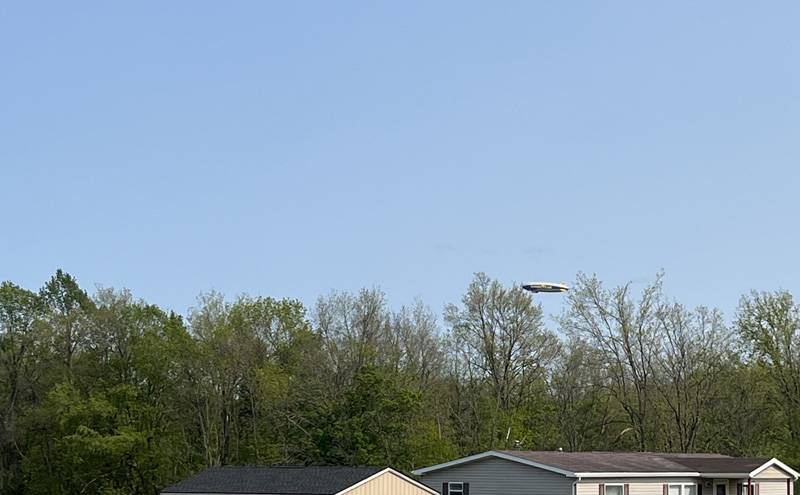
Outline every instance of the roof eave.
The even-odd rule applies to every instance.
[[[698,477],[702,474],[698,472],[616,472],[599,472],[587,471],[585,472],[576,472],[575,475],[579,477],[588,478],[612,478],[633,477],[638,478],[661,477]]]
[[[779,468],[790,474],[796,480],[800,477],[800,473],[787,465],[776,458],[773,458],[768,461],[749,473],[748,472],[749,477],[754,477],[768,468],[774,466]]]
[[[710,478],[748,478],[750,473],[746,472],[701,472],[699,477]]]
[[[604,478],[627,477],[639,478],[662,477],[676,478],[680,477],[725,478],[752,478],[771,466],[775,466],[790,474],[795,480],[800,478],[800,474],[789,466],[775,458],[768,461],[751,472],[701,472],[697,471],[675,472],[602,472],[596,471],[573,472],[494,450],[485,452],[443,463],[415,470],[411,473],[417,476],[490,457],[500,458],[557,473],[572,478],[580,477],[587,478]]]
[[[574,472],[558,468],[506,453],[494,451],[485,452],[443,463],[412,471],[412,474],[419,476],[432,472],[463,464],[480,460],[485,458],[492,457],[499,458],[553,472],[569,477],[577,477]]]
[[[439,495],[437,491],[421,483],[406,476],[402,473],[391,468],[386,468],[348,487],[336,493],[335,495],[342,495],[355,489],[360,486],[365,484],[382,475],[388,473],[394,475],[415,486],[433,495]]]

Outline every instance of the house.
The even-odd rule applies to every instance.
[[[162,495],[194,494],[201,495],[245,494],[250,495],[420,495],[437,495],[438,492],[390,468],[319,466],[243,467],[228,466],[208,469],[161,491]]]
[[[674,454],[595,452],[527,451],[490,451],[413,471],[424,484],[446,495],[785,495],[793,495],[793,483],[798,477],[799,473],[777,459],[732,457],[715,454]]]

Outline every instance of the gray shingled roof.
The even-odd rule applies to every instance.
[[[732,457],[716,455],[699,455],[677,454],[663,454],[663,456],[683,465],[698,472],[719,473],[750,473],[770,460],[769,458],[758,458]]]
[[[717,454],[672,454],[650,453],[594,452],[523,451],[499,451],[506,454],[571,472],[630,472],[635,473],[658,472],[671,472],[748,473],[770,460],[765,458],[745,458],[733,457]]]
[[[189,478],[164,489],[161,493],[245,494],[304,495],[332,495],[382,470],[384,468],[372,467],[304,466],[260,467],[253,466],[247,467],[228,466],[208,469]]]

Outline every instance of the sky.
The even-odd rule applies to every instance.
[[[138,297],[184,314],[203,291],[296,298],[311,306],[320,294],[379,286],[395,308],[420,298],[436,311],[461,297],[474,273],[481,270],[507,284],[530,280],[573,281],[577,272],[594,273],[608,284],[644,284],[664,269],[667,295],[686,304],[720,307],[730,320],[741,295],[753,290],[786,289],[800,295],[800,201],[800,2],[578,2],[385,1],[186,2],[5,2],[0,5],[0,192],[5,213],[0,231],[0,278],[36,290],[60,267],[71,273],[91,292],[96,286],[128,288]],[[540,298],[550,315],[563,310],[564,296],[547,295]]]

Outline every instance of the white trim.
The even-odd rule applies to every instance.
[[[699,472],[690,472],[685,472],[576,472],[575,475],[587,478],[606,478],[623,477],[640,478],[663,477],[698,477],[707,479],[710,478],[747,478],[750,473],[721,473]]]
[[[492,451],[485,452],[450,461],[411,471],[413,475],[421,475],[430,472],[451,467],[457,465],[470,462],[492,456]]]
[[[577,495],[577,485],[581,480],[581,478],[579,477],[575,479],[575,480],[572,484],[572,490],[571,495]]]
[[[797,480],[800,476],[800,473],[791,468],[776,458],[772,458],[772,459],[768,461],[750,473],[749,472],[749,477],[754,477],[763,471],[770,467],[775,466],[785,471],[791,475]]]
[[[755,488],[750,488],[755,486],[758,483],[754,480],[750,479],[741,479],[736,482],[736,495],[751,495],[755,493]]]
[[[607,491],[606,491],[609,486],[616,487],[620,487],[621,489],[621,495],[626,495],[625,492],[625,483],[613,482],[611,483],[602,483],[603,489],[603,495],[607,495]]]
[[[750,473],[719,473],[697,472],[690,472],[685,472],[579,472],[573,473],[577,476],[588,478],[613,478],[617,477],[636,478],[673,477],[687,477],[691,478],[695,477],[706,478],[747,478]]]
[[[386,468],[338,492],[334,495],[342,495],[358,487],[371,481],[384,474],[392,474],[433,495],[439,495],[439,493],[433,489],[417,481],[412,479],[397,471],[391,468]]]
[[[575,475],[586,478],[645,478],[668,477],[700,477],[702,473],[696,472],[576,472]]]
[[[489,457],[494,457],[519,463],[561,474],[567,477],[576,477],[576,473],[540,463],[505,453],[494,451],[488,451],[482,453],[419,469],[412,471],[413,475],[422,475],[430,472],[439,470],[462,464],[479,460]]]
[[[679,482],[675,483],[667,483],[667,487],[668,487],[667,491],[668,495],[670,492],[670,488],[675,487],[680,487],[679,495],[690,495],[686,493],[686,487],[690,487],[690,493],[692,489],[695,495],[698,495],[697,490],[697,484],[689,482]]]
[[[497,451],[485,452],[412,471],[413,475],[423,475],[427,473],[491,457],[503,459],[554,472],[572,478],[614,478],[618,477],[635,478],[668,477],[741,478],[754,477],[761,472],[771,466],[776,466],[788,473],[796,479],[800,478],[800,474],[779,460],[774,458],[750,473],[718,473],[696,472],[573,472]]]
[[[453,485],[460,485],[460,487],[457,491],[460,495],[464,495],[464,487],[465,483],[462,481],[449,481],[451,482],[447,482],[447,487],[448,495],[452,493],[453,493]]]

